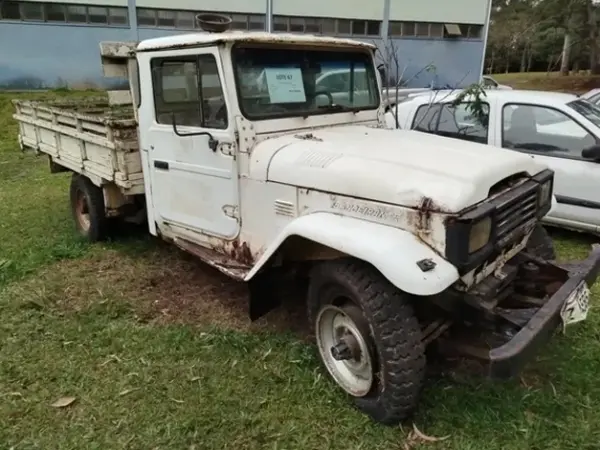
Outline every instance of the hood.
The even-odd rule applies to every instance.
[[[297,135],[293,138],[287,135],[261,143],[279,147],[272,155],[268,165],[267,180],[331,193],[410,207],[419,207],[425,198],[432,199],[435,209],[456,213],[487,198],[491,187],[505,178],[520,172],[526,172],[532,176],[546,168],[530,156],[513,151],[414,131],[379,129],[362,126],[347,126],[331,129],[319,130]]]

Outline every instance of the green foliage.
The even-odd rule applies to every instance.
[[[466,101],[467,106],[466,108],[477,121],[477,122],[483,126],[488,126],[488,114],[484,108],[484,102],[481,97],[486,97],[486,93],[482,84],[475,83],[462,90],[452,103],[454,107]]]
[[[597,45],[597,23],[595,18],[597,6],[590,0],[496,0],[494,6],[486,56],[486,66],[490,72],[507,71],[533,71],[552,70],[557,67],[561,60],[565,33],[569,34],[571,38],[569,49],[571,62],[582,69],[589,68]]]

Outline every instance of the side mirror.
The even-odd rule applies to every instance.
[[[384,63],[377,65],[377,69],[380,75],[382,81],[383,87],[387,87],[388,84],[387,73]]]
[[[182,137],[198,136],[205,135],[209,137],[208,144],[209,148],[214,152],[216,152],[219,142],[213,137],[211,133],[203,131],[204,132],[181,133],[177,128],[175,114],[173,112],[171,116],[172,120],[172,125],[173,131],[177,136]]]
[[[592,160],[596,162],[600,162],[600,145],[595,145],[582,150],[582,157],[586,159]]]

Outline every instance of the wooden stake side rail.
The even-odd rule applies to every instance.
[[[83,99],[79,101],[64,101],[44,102],[13,100],[16,112],[13,116],[19,124],[19,143],[23,149],[30,148],[39,153],[48,154],[52,162],[75,172],[83,174],[99,186],[108,183],[115,183],[125,195],[142,194],[144,190],[142,167],[137,136],[137,124],[133,117],[133,109],[126,107],[111,107],[106,99]]]

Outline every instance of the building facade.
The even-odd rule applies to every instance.
[[[98,44],[102,41],[134,41],[177,33],[201,32],[195,25],[195,15],[202,12],[216,12],[231,15],[234,30],[265,30],[265,0],[173,0],[169,2],[158,0],[90,0],[65,0],[59,1],[0,0],[0,88],[27,89],[64,86],[77,87],[105,87],[110,80],[103,79]],[[287,0],[273,0],[273,31],[318,34],[346,37],[373,42],[388,53],[387,61],[396,67],[405,87],[449,86],[459,87],[479,80],[483,64],[490,0],[390,0],[389,21],[384,20],[384,0],[304,0],[298,3]]]

